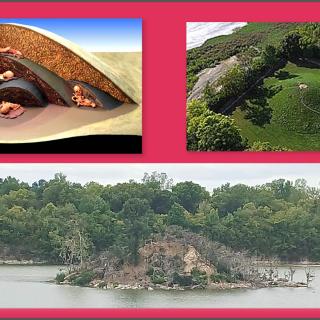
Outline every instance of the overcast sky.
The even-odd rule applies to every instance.
[[[187,50],[200,46],[207,40],[218,36],[231,34],[235,28],[243,27],[248,23],[244,22],[187,22]]]
[[[167,173],[169,177],[173,179],[175,183],[182,181],[193,181],[205,187],[210,191],[215,187],[228,182],[232,184],[243,183],[250,185],[256,185],[271,181],[280,178],[285,178],[290,180],[294,180],[298,178],[305,178],[310,186],[319,186],[320,178],[320,164],[200,164],[130,164],[126,163],[118,164],[29,164],[0,164],[0,177],[3,178],[9,175],[13,176],[25,182],[31,183],[40,179],[50,180],[56,172],[61,172],[67,175],[68,179],[74,182],[78,182],[83,184],[90,181],[94,181],[104,184],[114,184],[132,179],[140,182],[144,172],[150,173],[154,171]]]

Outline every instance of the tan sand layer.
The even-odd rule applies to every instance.
[[[64,107],[50,104],[47,108],[26,108],[26,113],[15,119],[6,119],[0,118],[0,143],[14,143],[44,141],[65,138],[75,136],[80,136],[94,134],[115,134],[142,135],[134,123],[140,120],[139,106],[135,105],[125,104],[112,110],[100,109],[80,109],[76,107]]]
[[[102,62],[107,62],[109,67],[113,72],[117,72],[120,78],[132,85],[133,94],[136,98],[138,103],[141,103],[142,99],[142,52],[96,52],[94,53]]]

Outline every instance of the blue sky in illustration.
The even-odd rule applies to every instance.
[[[93,52],[112,52],[137,51],[142,51],[142,19],[138,18],[126,18],[120,19],[116,18],[100,19],[80,19],[76,18],[62,19],[58,18],[54,19],[49,19],[29,18],[27,19],[0,19],[0,23],[18,23],[38,27],[50,31],[67,39],[79,45],[85,50]]]

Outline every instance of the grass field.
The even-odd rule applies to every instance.
[[[265,141],[274,146],[280,146],[299,151],[306,150],[320,150],[320,69],[301,66],[292,63],[288,63],[285,67],[275,74],[275,76],[265,79],[263,86],[267,90],[277,86],[278,89],[276,94],[266,98],[265,106],[271,110],[271,116],[270,123],[263,125],[255,125],[249,119],[245,119],[245,112],[239,108],[235,110],[232,116],[235,120],[237,125],[241,130],[241,134],[248,139],[250,145],[255,141]],[[309,88],[302,90],[298,88],[301,83],[306,84]],[[249,96],[246,102],[250,104],[253,100]]]
[[[267,45],[277,45],[282,40],[284,35],[290,31],[295,29],[300,24],[296,23],[248,23],[247,25],[237,30],[231,34],[219,36],[208,40],[201,47],[205,47],[209,45],[215,45],[223,43],[230,42],[235,40],[244,42],[250,40],[256,42],[256,46],[263,47]]]

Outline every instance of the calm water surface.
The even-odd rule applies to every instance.
[[[55,277],[59,270],[58,266],[0,266],[0,307],[39,308],[43,307],[64,308],[86,308],[90,307],[99,308],[168,308],[172,307],[191,308],[244,308],[253,307],[292,308],[307,307],[311,308],[320,307],[320,267],[312,267],[316,277],[309,288],[274,288],[252,289],[240,289],[220,291],[206,290],[180,291],[170,291],[122,290],[104,290],[57,285],[46,282]],[[296,271],[294,281],[305,281],[305,272],[303,267],[299,267]]]

